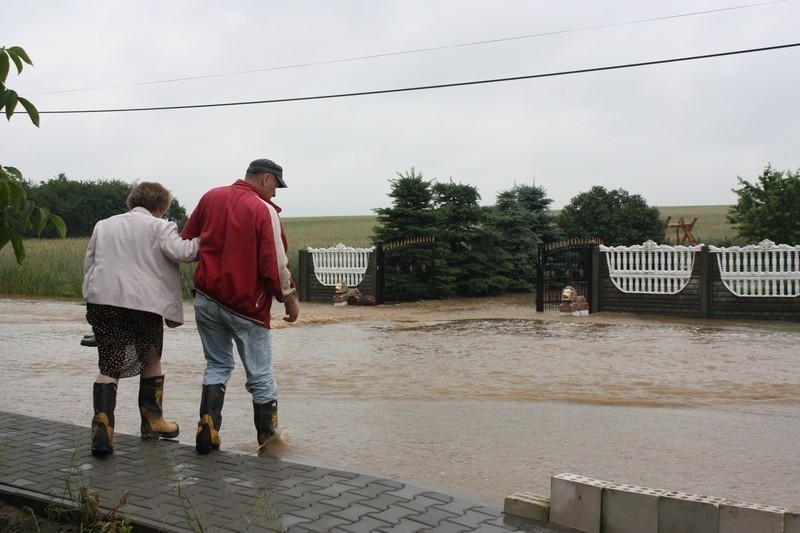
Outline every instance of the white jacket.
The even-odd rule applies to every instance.
[[[84,264],[83,295],[88,303],[109,305],[159,314],[167,320],[167,325],[173,327],[183,323],[183,310],[178,263],[196,261],[199,248],[199,239],[185,240],[179,236],[176,224],[154,216],[145,208],[137,207],[128,212],[99,221],[95,226],[87,250]]]

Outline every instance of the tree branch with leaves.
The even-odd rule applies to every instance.
[[[49,226],[53,227],[59,237],[64,238],[66,234],[66,226],[62,218],[50,212],[47,208],[38,206],[28,200],[21,173],[17,168],[0,164],[0,249],[10,242],[13,248],[17,262],[21,264],[25,256],[25,250],[21,232],[27,229],[33,229],[39,236]],[[35,126],[39,128],[39,112],[31,102],[6,86],[7,79],[13,62],[18,75],[22,72],[24,64],[34,65],[24,49],[18,46],[0,47],[0,112],[4,112],[9,122],[20,104]]]
[[[797,206],[800,202],[800,168],[796,171],[779,171],[768,164],[753,183],[737,176],[739,187],[732,190],[738,197],[736,204],[730,208],[727,219],[737,231],[739,238],[754,243],[767,239],[779,244],[795,244],[800,242],[800,219]]]

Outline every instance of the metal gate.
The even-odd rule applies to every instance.
[[[562,292],[566,286],[572,286],[578,294],[590,298],[592,286],[593,258],[593,249],[601,242],[597,239],[572,239],[546,244],[540,243],[538,249],[537,290],[536,295],[536,312],[557,311],[562,299]]]
[[[434,299],[436,295],[436,271],[437,245],[433,236],[406,239],[388,244],[378,244],[376,249],[377,281],[377,287],[376,296],[379,303],[385,303],[409,301],[424,299]]]

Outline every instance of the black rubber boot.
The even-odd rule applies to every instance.
[[[253,403],[254,413],[254,420],[257,433],[258,446],[262,446],[266,443],[275,435],[278,423],[277,404],[277,400],[261,404]]]
[[[91,425],[91,454],[99,457],[108,455],[113,453],[113,438],[115,421],[114,412],[116,403],[117,387],[116,383],[94,383],[93,390],[93,395],[94,415]]]
[[[141,378],[138,401],[141,415],[141,440],[155,440],[161,438],[176,438],[179,434],[179,428],[176,423],[164,421],[162,410],[164,375],[148,378]]]
[[[218,432],[221,426],[222,417],[221,412],[224,404],[225,384],[215,384],[213,385],[203,385],[200,408],[200,420],[198,424],[196,439],[196,449],[199,454],[207,454],[212,450],[218,450],[221,443],[221,439]]]

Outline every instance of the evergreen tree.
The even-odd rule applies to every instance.
[[[526,213],[533,232],[537,235],[540,240],[546,243],[556,241],[562,239],[563,235],[556,225],[554,217],[550,210],[552,200],[547,195],[546,190],[542,187],[523,185],[521,186],[515,186],[511,191],[516,196],[517,202],[522,209]]]
[[[437,216],[438,237],[443,243],[446,249],[445,262],[455,281],[456,293],[464,296],[489,294],[503,291],[509,282],[498,267],[497,263],[506,259],[506,254],[499,246],[499,233],[490,225],[486,225],[486,211],[479,206],[480,195],[475,187],[451,182],[433,184],[434,204]]]
[[[374,228],[372,239],[374,243],[388,243],[405,239],[433,235],[435,230],[435,214],[433,210],[432,199],[431,182],[423,180],[422,173],[416,173],[413,166],[410,171],[403,174],[398,173],[399,179],[389,180],[391,184],[391,192],[387,195],[394,199],[392,207],[374,209],[377,215],[379,225]]]
[[[552,200],[547,197],[546,192],[542,187],[523,185],[499,193],[495,205],[488,209],[489,224],[496,229],[499,235],[499,247],[508,257],[508,261],[498,261],[497,268],[510,281],[504,289],[515,292],[533,292],[536,288],[537,258],[538,241],[551,242],[559,239],[559,232],[554,224],[553,217],[549,210]]]
[[[425,252],[432,254],[424,260],[419,260],[420,246],[414,245],[392,250],[392,260],[397,272],[388,267],[384,274],[387,287],[395,284],[432,282],[435,287],[435,296],[440,298],[449,297],[455,294],[455,275],[448,267],[444,245],[438,238],[437,217],[433,205],[433,194],[430,181],[423,180],[422,175],[412,167],[410,172],[403,174],[398,173],[399,179],[389,181],[392,186],[389,195],[394,199],[392,207],[375,209],[380,225],[374,228],[372,239],[374,244],[387,244],[416,239],[422,237],[437,237],[435,245],[424,245]],[[419,264],[431,265],[433,272],[420,270]]]

